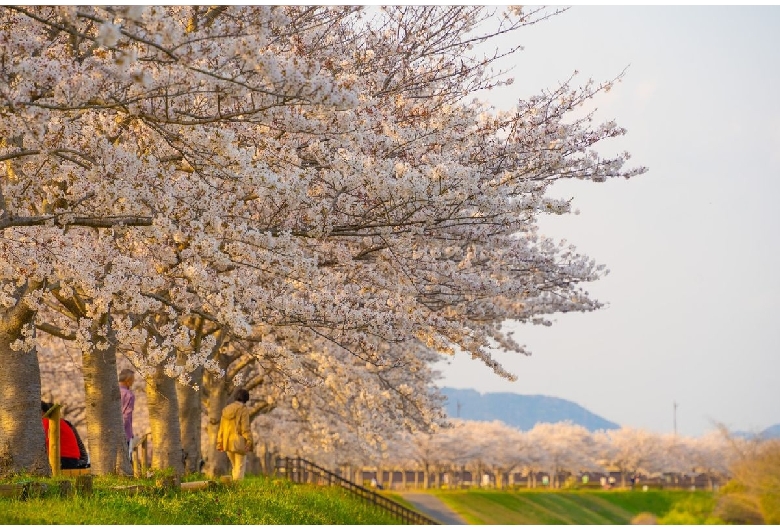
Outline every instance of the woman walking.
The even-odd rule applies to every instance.
[[[234,393],[235,401],[224,408],[222,412],[217,439],[217,451],[225,451],[231,463],[233,480],[239,480],[244,477],[246,462],[246,453],[251,452],[253,447],[249,416],[249,410],[246,404],[249,399],[249,392],[243,388],[238,388]]]

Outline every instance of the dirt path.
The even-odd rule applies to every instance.
[[[445,525],[463,525],[468,524],[460,516],[448,507],[439,499],[432,495],[424,493],[405,493],[401,493],[403,498],[413,504],[417,510],[429,517]]]

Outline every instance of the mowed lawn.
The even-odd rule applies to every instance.
[[[578,525],[609,524],[628,524],[635,515],[645,512],[651,513],[660,519],[680,506],[690,507],[695,506],[710,510],[714,502],[711,492],[669,491],[605,491],[571,492],[528,491],[505,492],[472,490],[459,491],[437,491],[433,493],[471,524],[574,524]]]

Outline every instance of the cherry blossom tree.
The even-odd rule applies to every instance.
[[[478,431],[483,440],[482,446],[483,462],[491,471],[495,478],[497,488],[502,489],[506,488],[505,476],[511,479],[517,469],[523,465],[524,455],[527,451],[526,438],[521,431],[506,425],[499,421],[494,421],[481,424]]]
[[[636,474],[641,468],[649,472],[659,462],[663,461],[664,455],[674,451],[664,451],[661,436],[644,430],[628,427],[622,427],[619,429],[599,432],[597,436],[600,441],[599,447],[604,451],[599,456],[607,466],[617,468],[621,475],[621,486],[626,487],[626,477],[630,474]]]
[[[707,475],[711,489],[714,488],[716,478],[726,478],[729,474],[729,467],[733,460],[728,441],[722,433],[716,430],[707,433],[699,437],[686,437],[681,440],[683,456],[686,470],[696,473],[703,473]]]
[[[0,392],[12,403],[1,413],[0,456],[11,468],[47,472],[43,450],[23,456],[16,447],[37,447],[42,435],[35,408],[40,388],[34,330],[71,336],[82,353],[90,438],[98,447],[98,472],[128,472],[119,441],[115,354],[123,352],[152,383],[150,404],[163,432],[180,432],[174,377],[187,384],[200,367],[223,374],[212,354],[216,338],[196,347],[199,317],[235,340],[252,342],[251,355],[261,362],[269,360],[292,382],[346,375],[352,381],[374,380],[385,403],[401,404],[393,420],[431,427],[435,419],[428,396],[415,403],[400,377],[386,378],[388,367],[409,373],[434,354],[463,350],[505,377],[513,377],[490,357],[492,346],[527,354],[501,326],[507,320],[548,324],[545,314],[600,308],[578,285],[601,277],[605,270],[573,248],[539,237],[535,221],[540,214],[569,212],[570,203],[545,196],[549,184],[564,177],[594,180],[641,174],[645,169],[623,169],[627,153],[603,159],[592,150],[599,141],[626,133],[613,122],[593,126],[593,115],[572,118],[575,111],[613,83],[574,85],[574,80],[518,103],[514,111],[498,112],[468,97],[479,90],[510,82],[489,67],[498,56],[476,56],[473,46],[547,17],[545,11],[495,13],[478,7],[391,7],[368,16],[358,8],[264,7],[3,7],[0,22],[2,53],[0,144],[0,237],[3,323],[0,329],[0,353],[17,377],[0,378]],[[371,395],[357,393],[339,404],[372,403]],[[158,465],[177,459],[174,442]],[[483,22],[496,19],[498,28],[482,31]],[[46,321],[58,303],[61,317]]]
[[[553,477],[551,487],[561,487],[560,479],[562,474],[575,474],[583,470],[591,469],[595,467],[594,455],[592,450],[595,444],[589,431],[583,427],[567,421],[553,424],[545,423],[536,424],[529,434],[543,443],[549,466],[549,470]]]

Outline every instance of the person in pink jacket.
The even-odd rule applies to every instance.
[[[134,372],[129,369],[123,369],[119,375],[119,382],[121,398],[121,406],[125,436],[129,446],[134,435],[133,430],[133,414],[135,402],[135,396],[132,390],[132,386],[134,382]]]

